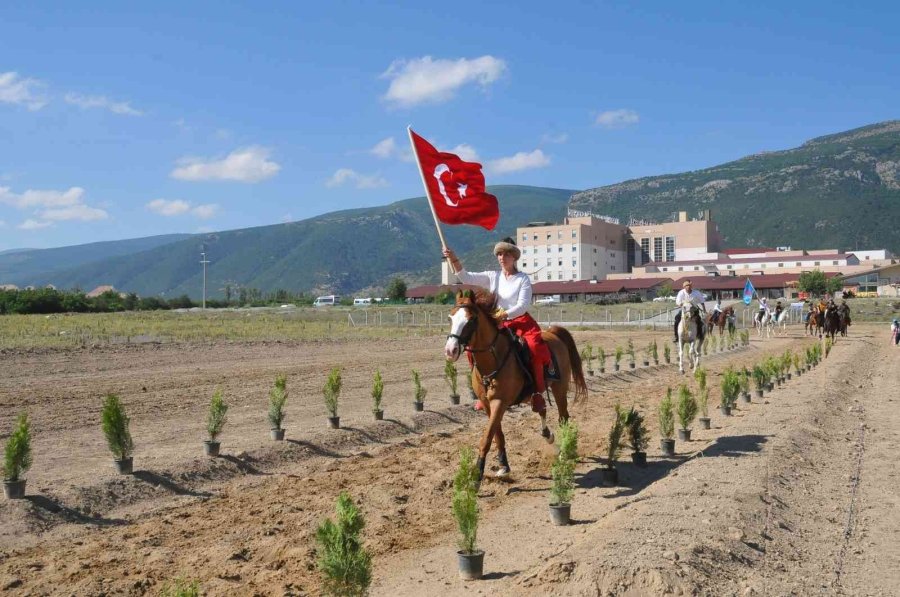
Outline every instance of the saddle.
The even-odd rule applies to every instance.
[[[525,382],[521,391],[514,404],[519,404],[524,400],[531,397],[534,392],[534,380],[531,371],[531,363],[532,357],[531,352],[526,342],[520,337],[507,328],[505,332],[511,336],[513,351],[517,363],[523,375]],[[560,370],[556,356],[552,351],[550,351],[552,367],[544,366],[544,371],[545,385],[549,386],[551,382],[561,380]]]

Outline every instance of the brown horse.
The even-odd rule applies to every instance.
[[[707,329],[711,331],[716,327],[718,328],[721,337],[724,335],[726,324],[728,325],[729,332],[734,329],[734,318],[735,316],[733,306],[728,306],[721,311],[715,324],[712,323],[712,312],[707,317]]]
[[[500,466],[497,477],[509,476],[510,469],[506,453],[505,439],[501,424],[504,413],[518,400],[526,386],[526,376],[515,355],[512,333],[498,326],[492,316],[497,298],[486,291],[465,290],[457,293],[455,306],[450,314],[451,329],[445,348],[447,360],[456,361],[463,351],[468,352],[474,364],[472,375],[472,387],[489,417],[489,423],[481,438],[478,457],[479,481],[483,478],[486,458],[492,441],[496,443]],[[542,332],[542,337],[555,357],[560,379],[548,383],[556,402],[560,422],[569,419],[567,396],[571,379],[574,383],[576,402],[588,395],[581,359],[572,336],[565,328],[554,326]],[[550,444],[555,438],[547,425],[545,412],[541,412],[541,433]]]
[[[807,320],[805,329],[807,334],[812,336],[821,335],[820,329],[823,328],[823,317],[822,313],[818,312],[817,308],[815,308],[810,313]]]

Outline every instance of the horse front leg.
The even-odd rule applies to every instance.
[[[679,338],[679,350],[678,354],[679,364],[679,370],[681,374],[685,374],[683,361],[684,357],[683,353],[684,351],[684,344]]]
[[[491,444],[495,436],[500,430],[500,426],[503,414],[503,405],[502,400],[494,398],[490,400],[487,406],[489,413],[489,423],[482,436],[479,446],[479,456],[477,460],[478,472],[478,486],[479,488],[484,476],[485,465]]]

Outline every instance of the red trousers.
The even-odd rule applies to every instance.
[[[504,321],[502,325],[524,339],[531,352],[531,364],[535,387],[534,393],[543,393],[546,389],[544,377],[544,366],[552,364],[549,348],[542,338],[540,325],[527,313],[512,319]]]

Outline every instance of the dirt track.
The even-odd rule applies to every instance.
[[[600,488],[597,473],[614,400],[653,411],[666,386],[680,381],[672,366],[592,379],[589,400],[572,409],[581,429],[582,474],[572,513],[579,523],[562,529],[550,526],[546,509],[549,466],[555,452],[536,435],[537,417],[520,410],[505,419],[514,476],[510,483],[485,482],[482,491],[483,522],[478,543],[486,550],[487,580],[466,584],[457,579],[449,484],[459,445],[473,444],[484,420],[467,407],[444,407],[446,391],[440,383],[439,338],[347,344],[169,347],[94,352],[3,355],[0,367],[0,423],[5,428],[26,402],[35,424],[36,467],[29,477],[29,501],[0,505],[0,588],[16,594],[154,594],[162,583],[180,574],[199,579],[207,594],[319,594],[312,534],[342,488],[351,491],[367,514],[367,541],[375,556],[373,595],[461,594],[784,594],[833,593],[887,595],[900,593],[900,503],[892,451],[900,435],[900,415],[896,413],[900,352],[888,346],[879,329],[854,326],[852,338],[841,339],[824,365],[727,419],[713,413],[714,430],[695,432],[696,441],[678,447],[677,459],[660,459],[652,415],[651,467],[641,470],[622,462],[623,487]],[[344,416],[352,430],[323,431],[319,388],[329,365],[372,358],[387,376],[387,423],[368,423],[370,367],[347,367]],[[114,477],[96,424],[99,396],[105,391],[122,392],[130,408],[137,446],[135,478]],[[223,439],[224,459],[201,458],[202,408],[217,385],[232,397],[231,424]],[[265,391],[278,371],[289,373],[292,406],[286,426],[296,442],[277,445],[265,441]],[[711,357],[705,363],[717,374],[729,363],[750,364],[765,354],[807,342],[800,337],[754,342],[750,349]],[[432,413],[409,417],[409,367],[424,370]],[[576,334],[579,342],[614,344],[611,336],[598,332]],[[634,334],[638,347],[650,336]]]

